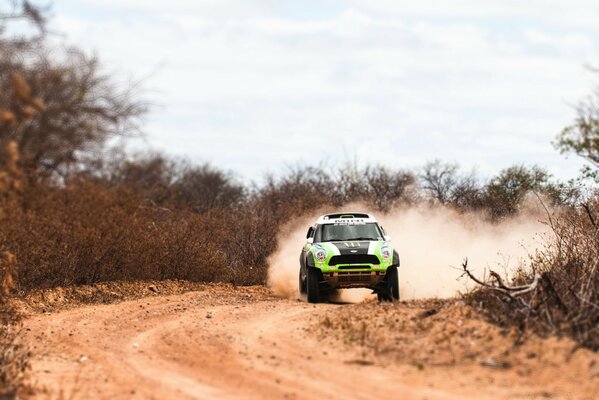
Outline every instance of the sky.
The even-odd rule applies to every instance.
[[[587,67],[599,65],[599,2],[592,0],[418,0],[171,0],[167,2],[144,0],[55,0],[51,27],[59,39],[99,56],[106,70],[119,82],[143,81],[143,98],[153,105],[144,123],[145,138],[128,143],[131,152],[147,148],[200,163],[209,162],[244,179],[257,180],[265,174],[286,172],[290,166],[324,164],[334,166],[349,162],[384,165],[393,168],[414,168],[434,159],[460,163],[466,169],[476,168],[484,178],[512,164],[539,164],[560,178],[575,177],[582,163],[577,157],[560,155],[550,144],[558,133],[575,118],[575,106],[599,80]]]

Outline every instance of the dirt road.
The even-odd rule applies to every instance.
[[[211,289],[173,296],[153,297],[107,305],[86,306],[52,313],[32,315],[26,322],[27,339],[32,344],[34,357],[32,383],[43,390],[37,392],[37,398],[90,398],[219,399],[270,398],[309,399],[318,398],[369,399],[373,398],[436,399],[561,398],[545,391],[541,382],[537,387],[521,386],[507,379],[494,379],[496,375],[504,372],[481,368],[467,371],[451,368],[422,368],[395,362],[371,362],[357,351],[349,351],[343,345],[327,339],[324,345],[313,331],[320,319],[347,305],[330,304],[310,305],[303,302],[274,298],[263,288],[246,288],[237,290]]]

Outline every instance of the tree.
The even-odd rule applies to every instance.
[[[599,183],[599,88],[596,88],[593,94],[579,104],[577,111],[577,116],[573,124],[563,129],[554,143],[555,147],[562,153],[573,153],[587,160],[591,164],[583,167],[582,174],[582,179],[587,178],[593,179]]]
[[[526,197],[531,192],[536,192],[549,198],[554,204],[560,202],[560,188],[550,181],[551,175],[545,170],[537,166],[529,167],[518,165],[504,169],[486,185],[484,202],[491,212],[492,217],[499,218],[509,215],[515,214],[519,209]]]
[[[70,50],[59,63],[52,58],[52,53],[41,48],[36,50],[35,61],[25,62],[16,59],[4,61],[0,68],[18,71],[29,83],[34,91],[46,105],[39,118],[13,132],[13,138],[18,142],[22,152],[22,164],[26,171],[47,175],[54,172],[64,173],[77,164],[82,158],[91,153],[98,153],[108,140],[116,136],[129,134],[136,130],[138,118],[145,112],[145,106],[133,100],[130,89],[120,90],[114,85],[107,76],[100,74],[98,60],[94,58],[89,58],[76,49]]]
[[[458,169],[458,164],[444,163],[437,159],[425,165],[421,174],[420,175],[424,190],[427,191],[430,197],[437,200],[440,204],[446,204],[450,202],[452,197],[453,192],[458,181],[457,173]]]
[[[388,211],[395,205],[401,202],[405,203],[409,203],[415,200],[413,193],[410,189],[415,185],[416,179],[415,175],[409,171],[391,171],[382,166],[376,167],[368,167],[362,172],[367,184],[367,196],[380,211]]]
[[[199,213],[203,213],[213,209],[228,209],[242,202],[245,196],[244,186],[235,183],[230,175],[223,171],[206,164],[199,166],[185,166],[177,180],[174,184],[172,190],[174,191],[176,204],[181,207],[188,208]]]
[[[578,115],[573,124],[565,128],[558,137],[555,146],[563,153],[572,152],[584,158],[599,169],[599,105],[597,105],[596,100],[590,99],[578,106]],[[599,89],[596,94],[599,98]]]
[[[140,155],[133,159],[119,159],[111,165],[99,167],[107,169],[102,177],[112,186],[124,185],[130,188],[143,198],[150,201],[156,205],[169,208],[174,207],[193,211],[199,213],[203,213],[215,208],[223,209],[230,208],[241,202],[245,197],[245,191],[242,185],[235,183],[231,175],[208,164],[196,166],[184,161],[173,160],[161,154]]]
[[[467,174],[460,174],[458,165],[454,163],[444,163],[439,160],[434,160],[426,164],[419,175],[421,182],[423,188],[431,198],[443,205],[451,205],[463,209],[480,207],[482,192],[476,176],[474,172]]]
[[[1,36],[5,29],[2,23],[23,15],[43,30],[43,18],[41,13],[27,1],[13,3],[14,7],[5,12],[0,11],[0,117],[9,115],[3,109],[11,100],[6,96],[12,89],[20,100],[36,93],[35,101],[26,102],[17,111],[27,117],[38,111],[39,117],[0,132],[0,141],[14,140],[18,143],[21,153],[21,164],[26,173],[42,177],[66,173],[90,154],[98,153],[109,139],[119,135],[125,135],[135,132],[140,118],[146,110],[145,104],[135,100],[133,88],[119,88],[109,76],[101,73],[98,60],[94,57],[89,57],[76,48],[58,50],[50,48],[43,35],[25,36]],[[18,76],[19,82],[14,81]]]
[[[105,179],[111,186],[122,185],[130,187],[143,198],[161,206],[169,206],[173,198],[173,194],[171,188],[177,178],[177,166],[175,162],[160,154],[153,154],[139,155],[129,160],[125,155],[119,154],[117,159],[113,162],[106,165],[101,163],[98,168]]]

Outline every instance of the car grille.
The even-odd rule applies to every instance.
[[[380,262],[377,256],[373,255],[365,255],[350,254],[346,255],[336,255],[330,258],[329,265],[332,266],[342,264],[373,264],[377,265],[381,263]]]
[[[360,283],[367,284],[371,282],[371,273],[367,271],[365,272],[350,272],[338,272],[338,283]]]

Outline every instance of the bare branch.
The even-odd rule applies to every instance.
[[[534,275],[533,281],[528,285],[513,287],[506,285],[500,275],[494,271],[490,270],[491,277],[495,280],[496,284],[491,284],[479,279],[472,274],[468,268],[468,261],[467,257],[462,264],[463,271],[468,277],[478,284],[492,291],[499,293],[510,300],[520,304],[529,311],[531,311],[531,305],[518,296],[533,292],[537,288],[540,277],[536,272]]]
[[[594,227],[598,227],[597,226],[596,220],[590,207],[588,203],[583,203],[582,206],[585,210],[591,222]]]

